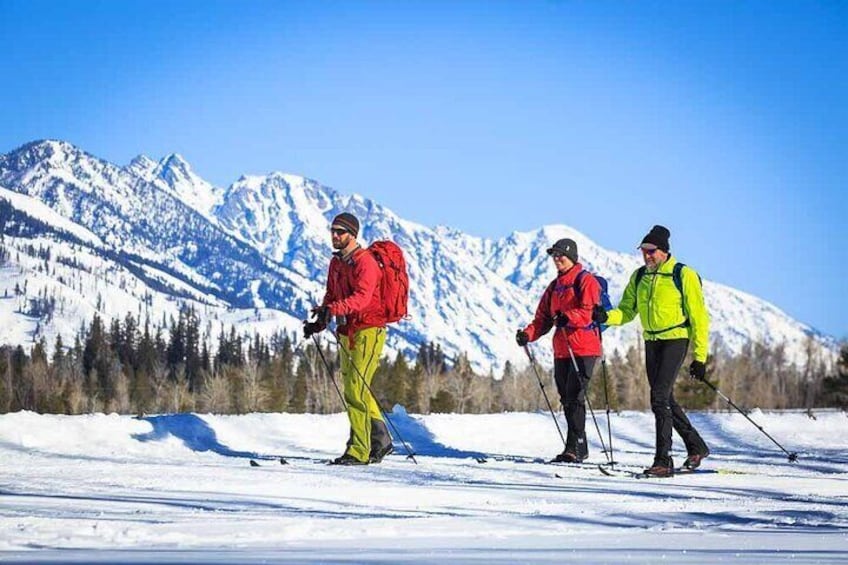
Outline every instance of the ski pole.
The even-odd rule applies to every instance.
[[[557,420],[552,408],[551,404],[545,391],[545,387],[540,377],[535,359],[526,343],[523,347],[527,355],[539,384],[550,413],[563,443],[565,449],[567,449],[567,444]]]
[[[584,378],[581,378],[581,373],[576,361],[573,351],[568,340],[567,335],[564,335],[565,339],[572,363],[584,393],[584,398],[589,410],[601,443],[604,454],[608,464],[612,465],[612,462],[610,454],[607,449],[590,401],[588,391],[584,386]],[[588,377],[585,382],[588,385]],[[563,333],[565,334],[564,328]]]
[[[796,452],[789,452],[760,426],[755,422],[714,385],[704,378],[703,382],[711,388],[718,394],[730,405],[734,408],[741,414],[767,437],[785,453],[787,454],[789,462],[797,462],[798,456]]]
[[[355,371],[373,399],[386,421],[392,429],[400,442],[401,442],[408,454],[406,459],[411,459],[417,466],[417,461],[414,453],[402,437],[397,428],[381,405],[366,379],[354,362],[351,355],[342,345],[338,340],[338,336],[336,336],[336,344],[339,350],[343,352],[347,357],[348,361]]]
[[[334,374],[328,362],[325,357],[319,342],[315,334],[312,334],[312,338],[314,342],[319,355],[326,369],[332,383],[334,387],[337,392],[342,404],[343,408],[347,411],[347,405],[335,379]]]
[[[610,456],[609,464],[613,467],[615,463],[613,453],[613,447],[611,427],[611,423],[610,406],[608,390],[607,369],[605,353],[603,342],[602,333],[600,327],[596,325],[596,328],[598,335],[601,348],[602,373],[604,386],[604,390],[606,409],[606,413],[608,428],[608,436]]]

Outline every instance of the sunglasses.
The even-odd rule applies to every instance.
[[[335,235],[340,236],[349,232],[345,229],[341,228],[331,228],[331,233]]]
[[[641,249],[642,253],[646,255],[652,256],[660,249],[658,248],[649,249],[641,248]]]

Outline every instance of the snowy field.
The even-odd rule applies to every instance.
[[[223,416],[184,414],[137,418],[113,415],[65,417],[19,413],[0,416],[0,562],[236,563],[282,561],[297,563],[736,563],[848,563],[848,418],[843,412],[817,412],[815,420],[802,413],[750,413],[754,420],[800,459],[794,463],[739,413],[691,414],[714,454],[703,463],[707,471],[663,480],[603,476],[593,464],[577,467],[505,460],[492,454],[550,458],[563,448],[549,414],[453,415],[409,416],[398,409],[392,419],[417,453],[418,465],[396,453],[379,466],[341,467],[322,465],[319,460],[340,455],[347,436],[346,416],[266,414]],[[629,412],[613,416],[614,454],[620,468],[649,465],[653,452],[653,415]],[[589,420],[591,462],[604,463],[597,433]],[[685,458],[676,439],[676,463]],[[273,457],[286,456],[291,464],[281,465]],[[259,467],[249,466],[250,458],[262,459]],[[606,441],[605,416],[598,417]],[[485,464],[475,459],[490,454]]]

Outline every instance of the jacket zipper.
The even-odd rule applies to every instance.
[[[655,287],[658,276],[657,275],[659,268],[652,275],[652,279],[651,284],[649,288],[649,294],[647,308],[648,306],[648,313],[649,331],[654,331],[655,324],[652,323],[652,316],[653,312],[652,303],[655,291]]]

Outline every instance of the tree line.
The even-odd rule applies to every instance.
[[[241,335],[232,325],[227,331],[222,327],[215,338],[201,331],[199,316],[192,307],[184,307],[177,317],[155,327],[147,320],[142,322],[131,314],[106,324],[97,313],[67,345],[58,337],[49,357],[43,337],[27,353],[22,346],[0,346],[0,413],[27,410],[45,413],[75,414],[101,412],[128,414],[186,412],[239,413],[256,412],[329,413],[341,411],[338,353],[330,340],[296,343],[293,336],[280,332],[268,337]],[[384,410],[400,404],[410,413],[482,413],[547,410],[540,381],[555,408],[559,404],[549,369],[541,366],[517,368],[507,363],[500,375],[475,373],[465,354],[449,360],[438,344],[423,343],[412,361],[399,354],[383,358],[371,386]],[[738,355],[721,350],[712,353],[708,366],[708,379],[742,407],[770,409],[833,407],[848,408],[848,345],[843,346],[836,366],[831,368],[811,339],[804,365],[789,363],[784,347],[750,343]],[[627,352],[609,354],[603,363],[598,363],[587,396],[592,407],[645,410],[650,408],[641,347],[631,347]],[[689,409],[725,409],[724,401],[710,388],[687,377],[688,360],[684,363],[675,391],[678,401]]]

